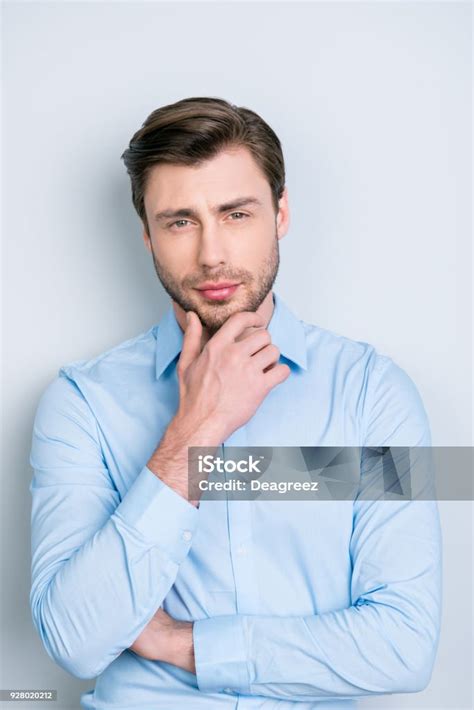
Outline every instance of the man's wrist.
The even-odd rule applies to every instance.
[[[152,455],[147,464],[148,468],[167,485],[172,488],[189,502],[198,508],[198,501],[189,500],[189,477],[188,450],[190,446],[201,446],[216,449],[220,442],[218,432],[203,424],[197,424],[183,417],[176,415],[168,427],[159,445]]]
[[[177,443],[183,446],[195,446],[218,447],[222,442],[222,436],[220,428],[216,424],[212,424],[207,420],[197,420],[189,415],[184,414],[178,411],[170,423],[165,433],[165,437],[170,439],[173,443]]]
[[[176,666],[195,674],[195,666],[193,636],[193,622],[175,621],[175,625],[170,637],[170,641],[167,647],[167,657],[162,660]]]

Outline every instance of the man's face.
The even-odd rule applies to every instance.
[[[289,222],[286,190],[280,201],[278,215],[275,214],[269,183],[247,148],[236,147],[221,152],[215,157],[196,167],[163,164],[155,166],[150,172],[145,193],[145,204],[150,234],[144,233],[145,244],[152,253],[157,274],[168,295],[185,311],[194,310],[211,335],[220,328],[230,315],[239,311],[256,311],[272,288],[279,266],[279,240],[286,232]],[[206,284],[216,285],[225,282],[235,284],[233,288],[220,291],[202,289]]]

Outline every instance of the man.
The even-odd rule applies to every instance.
[[[154,111],[133,137],[123,156],[132,184],[132,196],[157,273],[172,302],[159,325],[93,359],[65,365],[43,394],[35,419],[31,457],[33,476],[31,610],[36,627],[51,658],[77,678],[97,678],[95,689],[82,695],[82,708],[206,708],[350,708],[363,695],[419,691],[428,685],[438,644],[441,589],[440,528],[435,501],[334,500],[330,501],[188,500],[188,447],[269,446],[430,446],[429,424],[416,387],[401,367],[369,346],[299,320],[272,289],[279,265],[279,241],[288,230],[289,211],[281,144],[273,131],[256,113],[214,98],[189,98]]]

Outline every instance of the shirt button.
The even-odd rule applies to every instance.
[[[227,693],[233,693],[233,690],[230,688],[226,688],[223,690]]]
[[[240,555],[240,556],[245,554],[246,552],[246,547],[243,545],[241,545],[237,550],[237,554]]]
[[[187,530],[185,530],[182,534],[182,539],[186,541],[190,541],[192,539],[192,535],[191,531]]]

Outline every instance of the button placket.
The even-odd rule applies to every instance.
[[[252,501],[239,499],[233,500],[228,498],[227,502],[230,546],[236,593],[236,609],[239,614],[251,613],[255,606],[256,596],[255,581],[250,553],[252,542]],[[222,446],[224,459],[226,455],[226,448],[233,447],[247,447],[247,437],[245,427],[241,427],[226,440]]]

